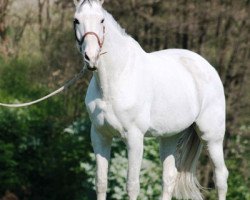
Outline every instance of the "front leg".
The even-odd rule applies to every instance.
[[[127,185],[127,190],[129,198],[129,200],[136,200],[139,194],[140,187],[140,183],[139,179],[141,166],[143,154],[143,135],[140,130],[134,129],[130,131],[129,131],[127,136],[127,140],[128,158],[128,166]]]
[[[96,172],[96,186],[97,200],[106,200],[106,195],[108,182],[107,179],[108,169],[108,165],[110,158],[110,152],[111,148],[112,138],[106,137],[98,132],[92,124],[91,131],[91,139],[94,150],[94,151],[96,158],[96,165],[97,163]]]

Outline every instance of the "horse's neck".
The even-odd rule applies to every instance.
[[[107,69],[109,73],[118,73],[123,70],[126,66],[129,58],[130,58],[131,50],[127,47],[131,46],[130,38],[129,37],[124,35],[118,30],[117,31],[115,26],[109,22],[107,22],[106,28],[106,32],[102,52],[106,53],[100,56],[100,69]]]
[[[104,43],[103,47],[102,52],[108,52],[100,56],[100,61],[98,65],[98,72],[95,73],[95,77],[98,81],[98,84],[104,98],[109,98],[112,94],[112,90],[115,86],[119,78],[122,74],[131,72],[129,68],[133,67],[132,61],[138,52],[143,51],[138,44],[135,43],[132,38],[121,32],[117,26],[112,22],[106,22],[106,31]]]

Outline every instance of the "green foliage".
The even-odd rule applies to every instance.
[[[89,193],[84,186],[83,180],[85,180],[86,174],[80,166],[80,161],[87,161],[90,148],[89,136],[89,120],[85,121],[81,120],[80,132],[75,133],[75,127],[77,122],[65,129],[66,124],[70,124],[65,116],[65,107],[61,98],[57,97],[48,101],[32,107],[19,109],[14,109],[0,108],[0,198],[6,190],[14,191],[22,199],[53,200],[58,199],[73,200],[83,200],[87,197],[81,194]],[[41,87],[37,81],[28,78],[32,72],[31,66],[36,66],[36,62],[31,64],[27,61],[13,60],[9,62],[1,62],[1,74],[3,74],[0,81],[0,96],[1,102],[15,102],[32,100],[49,92],[47,88]],[[83,114],[82,118],[86,118]]]
[[[0,174],[1,184],[2,184],[9,188],[18,183],[18,180],[15,171],[15,169],[17,165],[17,163],[14,159],[14,153],[13,155],[14,150],[14,146],[11,144],[6,144],[2,141],[0,139],[0,155],[1,153],[0,162],[1,169]]]
[[[249,158],[250,153],[250,149],[249,147],[250,143],[248,139],[248,138],[243,137],[240,135],[238,135],[233,138],[232,138],[234,142],[232,146],[230,146],[231,150],[229,155],[228,156],[229,158],[226,163],[229,169],[230,175],[229,173],[228,186],[229,187],[228,194],[228,199],[241,200],[249,200],[250,198],[250,182],[249,171],[243,169],[249,169],[250,165],[250,156]],[[241,130],[250,130],[250,127],[246,127],[242,126]]]
[[[242,160],[238,159],[231,159],[227,162],[228,168],[229,166],[230,175],[228,181],[228,188],[229,186],[228,195],[228,199],[239,200],[249,200],[250,198],[249,184],[249,180],[245,180],[245,179],[244,175],[238,172],[239,168],[242,163]]]
[[[37,85],[29,84],[32,80],[32,73],[36,69],[32,66],[40,65],[39,61],[32,60],[32,64],[26,60],[12,59],[8,61],[0,61],[0,69],[1,75],[0,84],[1,100],[7,100],[11,98],[13,99],[17,98],[21,100],[30,96],[35,96],[42,91],[43,88],[41,88]]]

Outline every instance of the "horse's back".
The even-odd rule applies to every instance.
[[[183,66],[191,73],[193,77],[202,77],[204,82],[205,81],[211,81],[208,79],[219,79],[218,75],[216,71],[203,57],[196,53],[188,50],[182,49],[170,49],[166,50],[159,51],[153,52],[149,54],[162,58],[167,60],[172,59],[179,63]]]

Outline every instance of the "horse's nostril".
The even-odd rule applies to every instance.
[[[89,57],[88,56],[86,52],[85,55],[85,59],[86,61],[90,61]]]

